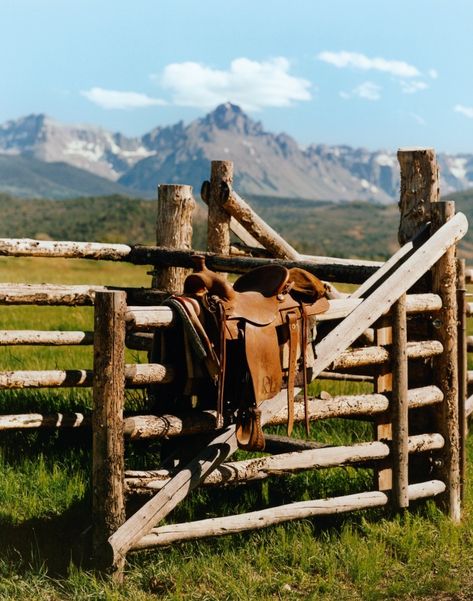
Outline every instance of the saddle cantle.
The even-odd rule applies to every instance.
[[[329,305],[324,284],[309,272],[298,268],[288,269],[278,264],[259,267],[239,277],[232,286],[229,282],[206,267],[204,257],[194,256],[195,271],[186,278],[183,295],[171,297],[168,303],[174,307],[182,318],[185,342],[184,349],[187,382],[184,389],[188,395],[199,390],[196,381],[205,376],[213,385],[199,389],[214,398],[212,403],[216,406],[219,426],[236,419],[236,431],[239,447],[251,450],[264,450],[264,439],[258,406],[261,402],[273,397],[286,387],[288,399],[288,434],[292,432],[294,420],[294,388],[297,378],[302,378],[304,393],[307,432],[309,428],[307,386],[314,355],[312,345],[315,316],[327,310]]]

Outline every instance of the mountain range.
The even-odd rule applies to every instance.
[[[312,144],[304,149],[286,133],[276,134],[266,131],[261,123],[253,120],[237,106],[226,102],[208,114],[185,125],[182,121],[174,125],[156,128],[140,137],[130,137],[93,126],[63,124],[43,114],[27,116],[0,124],[0,190],[25,197],[64,198],[100,194],[127,194],[131,196],[154,196],[158,183],[189,183],[198,191],[203,180],[209,177],[210,160],[233,160],[235,167],[235,189],[243,194],[316,200],[343,201],[363,200],[389,204],[397,200],[399,193],[399,168],[395,152],[383,150],[375,151],[343,145]],[[473,187],[473,154],[438,154],[442,195]]]

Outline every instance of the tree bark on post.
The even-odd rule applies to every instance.
[[[401,185],[399,206],[401,215],[398,237],[401,246],[413,239],[425,223],[430,222],[431,204],[439,200],[439,170],[434,149],[400,149],[397,154],[401,172]]]
[[[107,539],[125,522],[124,485],[124,457],[123,412],[125,384],[125,330],[126,292],[98,292],[95,301],[94,375],[93,381],[92,444],[92,502],[93,548],[95,564],[100,569],[109,568],[111,559],[108,553]],[[117,566],[119,575],[121,566]]]
[[[382,316],[375,325],[375,344],[379,346],[385,346],[390,347],[392,343],[392,333],[391,320],[386,316]],[[392,372],[390,364],[385,364],[379,368],[374,380],[374,392],[380,394],[390,393],[392,390]],[[384,492],[392,490],[392,471],[389,460],[385,460],[377,463],[378,468],[374,471],[377,477],[377,484],[378,490]],[[390,412],[386,411],[375,418],[376,437],[378,440],[384,441],[392,439],[392,425]]]
[[[208,220],[207,247],[208,251],[226,255],[230,254],[230,215],[223,209],[220,201],[221,185],[224,181],[231,189],[233,182],[233,162],[229,161],[211,161],[211,167],[210,188],[208,202]]]
[[[163,184],[158,187],[158,208],[156,228],[156,242],[158,246],[174,249],[188,250],[192,248],[192,217],[195,206],[195,201],[192,194],[192,187],[188,185],[179,185]],[[161,290],[173,293],[182,292],[184,280],[188,272],[186,269],[173,267],[163,267],[153,273],[152,287]]]
[[[458,377],[459,387],[458,391],[459,399],[459,424],[460,446],[461,497],[463,501],[466,475],[466,439],[468,431],[467,424],[466,408],[465,405],[468,393],[467,339],[466,287],[465,268],[465,259],[457,259],[457,295],[458,317]]]
[[[392,390],[392,435],[393,439],[392,448],[393,470],[393,501],[397,509],[405,508],[409,506],[408,481],[408,457],[409,453],[408,442],[408,366],[407,343],[406,294],[403,294],[395,304],[392,311],[393,318],[392,369],[393,373]]]
[[[461,516],[460,481],[460,432],[458,398],[458,356],[457,295],[456,290],[457,280],[455,252],[457,247],[451,246],[432,269],[433,291],[441,296],[443,303],[443,307],[439,318],[434,325],[439,339],[444,348],[443,353],[434,359],[434,383],[444,392],[444,401],[436,410],[436,415],[438,426],[438,431],[444,436],[446,443],[438,469],[440,478],[445,482],[447,488],[443,500],[446,509],[450,517],[455,521],[459,521]],[[432,232],[436,232],[440,227],[455,215],[455,202],[439,202],[431,206]]]

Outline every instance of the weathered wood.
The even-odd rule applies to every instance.
[[[241,241],[245,246],[254,248],[256,250],[265,252],[265,250],[259,242],[239,223],[232,217],[230,219],[230,229]],[[203,182],[201,189],[201,198],[206,205],[208,205],[210,194],[210,181],[207,180]]]
[[[192,217],[195,207],[195,203],[192,193],[192,187],[187,185],[162,184],[158,186],[158,206],[156,228],[156,245],[168,247],[166,248],[187,249],[192,249]],[[182,292],[184,280],[188,271],[181,268],[171,267],[166,267],[153,272],[152,287],[160,290],[164,290],[172,293]]]
[[[46,241],[23,238],[19,239],[9,238],[4,238],[0,240],[0,256],[26,256],[66,258],[84,258],[96,260],[103,260],[120,261],[127,257],[131,251],[131,247],[124,244],[106,244],[90,242],[56,241]]]
[[[277,257],[285,259],[296,260],[300,259],[299,253],[262,219],[257,214],[236,192],[232,191],[230,186],[222,186],[220,198],[221,205],[227,213],[233,217],[265,248]]]
[[[106,553],[106,542],[110,535],[125,521],[124,486],[124,458],[123,415],[125,384],[125,325],[126,295],[122,292],[103,292],[97,294],[95,305],[94,322],[95,339],[94,352],[93,402],[92,421],[92,514],[94,559],[98,567],[107,566]]]
[[[373,365],[385,364],[389,362],[391,358],[389,350],[383,346],[374,346],[372,347],[362,347],[342,352],[336,360],[331,364],[330,368],[334,370],[347,369],[358,367]],[[412,359],[427,358],[441,354],[443,350],[442,344],[436,340],[428,341],[416,341],[407,343],[407,352],[408,358]]]
[[[383,316],[374,326],[375,340],[380,349],[391,358],[391,353],[385,347],[390,347],[392,343],[392,332],[391,321],[387,316]],[[380,367],[375,375],[374,384],[374,393],[389,394],[392,390],[392,368],[391,363],[386,361]],[[376,484],[379,491],[389,491],[392,487],[392,464],[386,461],[382,461],[376,467],[375,472]],[[376,440],[392,440],[392,427],[390,412],[386,411],[376,416],[375,423]]]
[[[244,273],[256,267],[269,264],[280,264],[288,268],[299,267],[305,269],[325,281],[341,282],[359,284],[363,282],[377,270],[377,266],[355,266],[336,263],[324,264],[317,264],[311,261],[301,260],[291,260],[275,259],[221,255],[199,252],[206,260],[206,265],[210,270],[232,273]],[[125,261],[140,265],[154,265],[158,267],[177,266],[193,268],[194,264],[192,259],[193,251],[174,250],[158,247],[137,245],[132,248],[132,251]]]
[[[79,427],[90,426],[90,418],[81,413],[62,413],[48,414],[30,413],[32,414],[0,415],[0,431],[9,430],[48,428],[75,428]]]
[[[15,345],[49,345],[54,346],[77,345],[92,345],[94,340],[94,332],[70,331],[47,331],[25,330],[0,330],[0,346]]]
[[[455,521],[459,521],[461,517],[459,419],[458,408],[458,356],[456,274],[455,246],[451,246],[432,269],[432,281],[433,291],[442,297],[443,309],[436,330],[437,335],[444,348],[444,352],[435,359],[433,373],[434,381],[444,393],[445,397],[444,401],[438,408],[437,418],[439,431],[446,439],[446,443],[439,472],[447,487],[447,491],[444,497],[445,507],[450,517]],[[437,233],[455,219],[455,203],[451,202],[434,202],[430,207],[432,222],[432,230]]]
[[[409,405],[408,392],[408,363],[407,340],[406,295],[402,295],[394,305],[392,311],[392,405],[391,409],[392,425],[392,446],[393,500],[395,507],[400,508],[408,507],[409,503],[408,490],[408,409]]]
[[[231,187],[233,180],[233,163],[230,161],[212,161],[211,165],[210,188],[209,186],[208,204],[207,247],[208,251],[223,254],[230,254],[230,216],[222,207],[220,201],[220,191],[223,184]]]
[[[465,402],[465,415],[468,419],[473,412],[473,395],[470,395]]]
[[[232,534],[249,530],[259,529],[292,520],[301,519],[323,515],[332,515],[357,510],[387,505],[389,498],[387,494],[379,491],[374,491],[338,497],[309,501],[302,501],[258,511],[238,515],[207,519],[183,524],[174,524],[153,529],[151,533],[139,540],[132,549],[136,550],[168,545],[173,543],[213,536]],[[432,497],[442,493],[445,489],[444,482],[433,480],[409,486],[409,500],[415,500]]]
[[[463,501],[465,489],[467,456],[466,447],[466,441],[468,432],[467,415],[466,417],[465,404],[468,393],[467,370],[468,372],[467,359],[467,331],[466,296],[465,259],[457,259],[457,282],[458,332],[458,400],[460,452],[461,497]]]
[[[377,288],[397,269],[411,256],[425,239],[429,232],[429,228],[425,227],[419,233],[414,240],[408,242],[403,246],[361,284],[356,291],[349,295],[353,298],[361,298],[367,296]]]
[[[373,375],[365,375],[345,373],[341,373],[330,371],[322,371],[317,377],[318,380],[324,380],[345,381],[362,382],[366,382],[373,383]]]
[[[156,328],[163,328],[170,327],[175,324],[174,315],[172,310],[170,307],[162,306],[139,307],[135,306],[129,306],[126,315],[127,326],[131,329],[138,330],[153,330]]]
[[[146,332],[140,332],[138,333],[127,333],[126,336],[125,341],[127,348],[135,350],[146,351],[151,351],[153,343],[154,334]]]
[[[458,214],[448,222],[420,247],[361,304],[356,308],[320,342],[316,346],[317,357],[313,366],[313,373],[314,377],[324,370],[351,344],[384,313],[389,310],[392,305],[404,293],[451,247],[463,237],[468,228],[468,223],[464,215]]]
[[[306,449],[222,464],[206,477],[202,482],[202,486],[212,486],[224,484],[234,484],[302,471],[372,462],[387,458],[390,454],[390,447],[385,443],[377,441],[346,446]],[[160,490],[172,478],[170,473],[166,468],[148,471],[125,471],[125,482],[128,492],[142,494],[154,490]],[[443,436],[437,434],[423,434],[406,438],[408,453],[426,452],[442,448],[444,444]]]
[[[106,291],[107,287],[101,286],[73,285],[37,284],[24,284],[2,283],[0,286],[0,304],[24,304],[47,305],[70,305],[74,306],[85,305],[93,305],[96,293],[100,291]]]
[[[177,504],[185,498],[206,476],[234,453],[238,447],[234,425],[216,433],[215,437],[181,471],[170,480],[168,484],[151,499],[114,533],[109,539],[109,565],[117,565],[122,561],[128,551],[145,535],[150,531],[152,527],[169,514]],[[259,407],[261,411],[261,424],[264,425],[270,421],[272,417],[286,405],[287,401],[285,390],[269,401],[263,401]],[[295,395],[299,392],[301,388],[295,388]]]
[[[207,432],[216,428],[216,414],[213,410],[203,412],[194,412],[179,416],[171,415],[151,415],[126,417],[124,427],[125,435],[133,439],[170,437]],[[327,399],[309,398],[309,415],[311,420],[317,420],[338,417],[345,417],[367,415],[373,415],[387,410],[389,406],[387,396],[379,394],[335,396]],[[409,407],[416,408],[438,403],[443,400],[443,393],[433,385],[410,390],[408,394]],[[281,410],[275,413],[268,421],[267,425],[279,425],[287,423],[287,407],[283,406]],[[296,422],[302,422],[305,416],[304,405],[296,399],[294,417]]]
[[[166,414],[159,416],[152,415],[124,417],[124,433],[132,439],[172,437],[208,432],[216,429],[216,413],[212,411],[194,411],[178,416]],[[348,417],[366,414],[371,415],[377,412],[384,411],[388,408],[388,399],[383,395],[356,395],[343,397],[332,397],[328,399],[311,399],[309,405],[311,419],[319,419],[331,417]],[[49,414],[26,414],[0,415],[0,430],[15,430],[19,429],[85,427],[90,425],[90,417],[81,413],[63,414],[59,413]],[[441,402],[443,398],[442,392],[434,386],[428,386],[410,390],[408,394],[410,408],[417,408]],[[287,409],[282,410],[271,418],[267,425],[283,424],[287,422]],[[298,401],[295,405],[295,421],[303,421],[305,413],[303,403]],[[316,444],[311,441],[302,441],[305,445]],[[267,435],[266,440],[271,445],[271,435]],[[293,445],[299,443],[293,439],[289,439]],[[473,411],[473,396],[470,402]]]
[[[93,382],[93,370],[45,370],[25,371],[21,370],[0,372],[0,389],[11,389],[57,387],[91,387]],[[158,364],[126,364],[125,369],[126,386],[142,386],[153,383],[168,383],[172,381],[174,374],[172,367]]]
[[[401,245],[413,239],[418,232],[430,219],[431,204],[437,202],[439,198],[439,170],[434,149],[400,149],[397,154],[401,172],[400,208],[401,216],[398,237]]]

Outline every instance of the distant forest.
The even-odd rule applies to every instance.
[[[397,249],[398,210],[396,205],[383,206],[361,202],[342,203],[318,202],[254,196],[246,198],[259,214],[297,249],[303,253],[351,258],[384,259]],[[155,238],[156,203],[150,200],[132,199],[118,195],[67,200],[24,200],[0,193],[0,208],[2,215],[0,223],[0,237],[23,237],[45,239],[108,242],[135,244],[154,244]],[[206,209],[199,200],[194,221],[194,249],[205,249]],[[463,211],[473,224],[473,190],[450,195],[449,199],[456,200],[458,211]],[[473,258],[473,228],[459,246],[461,255],[469,259]]]

